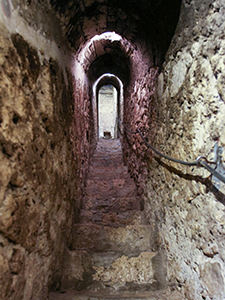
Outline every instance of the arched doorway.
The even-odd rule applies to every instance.
[[[94,83],[93,88],[93,95],[92,104],[94,120],[94,124],[96,136],[96,139],[101,138],[119,138],[120,133],[124,129],[122,128],[123,114],[124,109],[123,104],[123,84],[121,80],[116,76],[108,73],[103,75]]]
[[[111,139],[112,138],[118,138],[118,129],[117,131],[118,125],[118,94],[117,89],[111,84],[107,84],[109,85],[104,85],[99,89],[97,97],[98,97],[98,134],[99,138]]]

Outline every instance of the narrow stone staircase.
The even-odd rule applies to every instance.
[[[100,139],[96,151],[91,162],[86,188],[86,193],[81,212],[79,223],[74,226],[72,244],[65,254],[65,261],[60,291],[50,293],[50,300],[97,300],[126,299],[135,300],[144,299],[155,300],[159,299],[182,300],[180,296],[166,288],[166,269],[164,259],[160,253],[153,251],[151,228],[146,224],[140,207],[135,185],[123,163],[121,146],[119,140],[108,140]]]

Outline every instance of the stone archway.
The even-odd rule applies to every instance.
[[[93,113],[94,125],[94,129],[96,140],[98,137],[98,94],[101,87],[107,84],[110,84],[116,88],[117,92],[117,104],[118,118],[117,122],[119,127],[117,136],[119,136],[119,132],[123,132],[122,121],[123,123],[124,101],[124,90],[122,81],[116,76],[112,74],[108,73],[107,74],[103,74],[93,85],[92,91],[93,95],[92,100]]]
[[[101,86],[97,95],[98,103],[97,108],[98,106],[98,137],[101,138],[110,139],[114,139],[118,137],[117,135],[118,119],[118,94],[116,89],[113,85],[109,84],[108,84]]]
[[[87,172],[95,138],[92,109],[92,84],[102,75],[109,72],[120,78],[124,87],[124,121],[131,131],[141,130],[150,143],[165,153],[185,160],[194,159],[199,155],[209,155],[209,159],[213,157],[212,150],[216,140],[225,148],[224,121],[225,110],[224,79],[224,0],[207,1],[191,0],[158,1],[148,0],[135,1],[101,0],[54,0],[44,1],[2,0],[0,12],[1,41],[0,66],[1,83],[0,88],[0,286],[2,299],[47,299],[49,286],[59,289],[64,249],[71,249],[71,238],[72,226],[77,220]],[[152,236],[152,249],[163,249],[168,259],[162,264],[168,267],[168,285],[179,290],[185,299],[196,300],[212,298],[219,300],[225,298],[224,281],[225,276],[224,207],[219,201],[224,200],[224,194],[215,192],[207,172],[199,168],[189,169],[165,163],[154,158],[137,135],[130,135],[129,142],[122,138],[123,157],[132,176],[141,189],[140,195],[144,196],[143,206]],[[109,31],[121,36],[113,40],[101,34]],[[89,261],[80,254],[74,257],[80,265]],[[87,50],[83,59],[79,55],[83,50]],[[166,299],[177,299],[169,295]],[[92,41],[97,34],[100,38]],[[73,69],[76,58],[78,63]]]

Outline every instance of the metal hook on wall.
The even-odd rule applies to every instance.
[[[223,164],[223,149],[220,145],[219,147],[217,142],[214,147],[214,160],[216,165],[215,167],[215,171],[216,171],[223,176],[225,176],[225,166]],[[217,189],[220,190],[221,188],[221,180],[220,180],[215,176],[213,174],[212,178],[212,182]]]

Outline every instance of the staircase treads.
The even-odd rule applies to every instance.
[[[87,210],[85,209],[81,210],[79,218],[79,223],[92,223],[104,225],[109,225],[113,226],[117,225],[119,226],[133,224],[143,224],[142,219],[143,219],[142,214],[140,211],[134,210],[115,210],[107,208],[109,207],[104,208],[103,206],[103,208],[96,210]]]
[[[96,182],[104,180],[111,181],[115,179],[130,179],[130,175],[126,172],[124,171],[118,170],[118,172],[112,172],[109,168],[109,170],[107,173],[104,169],[103,171],[98,170],[93,174],[90,173],[90,177],[89,175],[88,178],[94,179]],[[88,182],[85,184],[88,185]]]
[[[151,251],[147,251],[126,255],[122,253],[106,251],[107,252],[96,252],[81,250],[76,250],[74,251],[68,250],[65,252],[64,265],[61,281],[61,287],[65,289],[86,290],[103,290],[108,292],[116,290],[124,291],[137,290],[154,290],[160,286],[161,277],[157,278],[157,270],[162,261],[159,260],[159,254]],[[163,282],[166,275],[164,273]]]
[[[72,242],[71,249],[89,249],[95,251],[122,251],[126,253],[138,251],[148,251],[151,247],[151,242],[152,238],[150,229],[152,228],[148,225],[139,225],[139,224],[123,226],[115,227],[109,226],[105,226],[94,224],[78,224],[73,226],[73,237]]]
[[[98,168],[91,166],[89,168],[89,178],[92,178],[96,176],[98,177],[104,175],[104,174],[108,176],[106,177],[110,179],[110,174],[113,178],[113,176],[119,176],[117,177],[125,176],[129,176],[129,174],[127,168],[124,166],[122,165],[118,167],[112,167],[110,166],[102,168]]]
[[[107,190],[108,189],[101,188],[97,186],[89,186],[88,188],[87,186],[85,193],[85,197],[97,196],[97,197],[102,199],[104,198],[106,199],[110,197],[129,197],[136,196],[136,188],[132,186],[129,186],[125,188],[115,188],[112,186]]]
[[[93,157],[90,163],[90,166],[95,167],[109,167],[114,168],[118,167],[123,166],[123,163],[122,154],[120,158],[113,159],[101,158],[95,158]]]
[[[87,179],[86,185],[87,187],[91,186],[95,186],[96,188],[100,187],[102,188],[109,189],[110,187],[117,188],[125,188],[128,186],[132,186],[133,188],[137,188],[136,187],[133,181],[130,177],[129,174],[123,174],[123,176],[119,176],[121,177],[115,175],[115,178],[111,177],[111,178],[108,177],[103,177],[103,175],[101,176],[104,178],[99,179],[98,176],[96,179],[96,176],[92,176]],[[111,174],[112,175],[113,175],[112,171]]]
[[[143,214],[140,210],[140,202],[137,196],[136,186],[123,163],[121,146],[119,140],[100,140],[95,153],[91,160],[87,182],[78,224],[74,225],[69,249],[65,249],[64,260],[61,282],[61,289],[65,289],[65,293],[51,293],[50,300],[129,300],[171,300],[183,300],[180,296],[177,298],[166,290],[161,290],[166,284],[166,265],[164,257],[161,253],[152,251],[155,241],[155,233],[150,225],[146,225]],[[74,291],[86,291],[83,293]]]
[[[89,195],[93,194],[94,195],[97,193],[104,194],[104,195],[113,191],[117,193],[118,195],[123,194],[128,194],[130,193],[135,194],[136,192],[136,188],[133,184],[129,184],[129,181],[124,179],[112,179],[114,180],[107,181],[103,180],[105,181],[94,180],[90,181],[90,182],[86,188],[86,194]]]
[[[49,296],[49,300],[185,300],[185,297],[181,295],[178,291],[170,291],[169,289],[165,289],[165,290],[156,291],[152,292],[145,292],[147,291],[142,292],[140,291],[136,293],[134,292],[115,293],[113,294],[104,294],[104,292],[78,292],[71,290],[59,292],[51,292]]]
[[[107,213],[108,212],[118,211],[122,212],[131,210],[135,209],[138,210],[140,209],[140,205],[137,200],[136,197],[114,197],[100,198],[102,197],[95,195],[96,196],[89,195],[91,196],[86,196],[83,205],[83,209],[88,210],[94,210],[98,211],[100,210]]]

